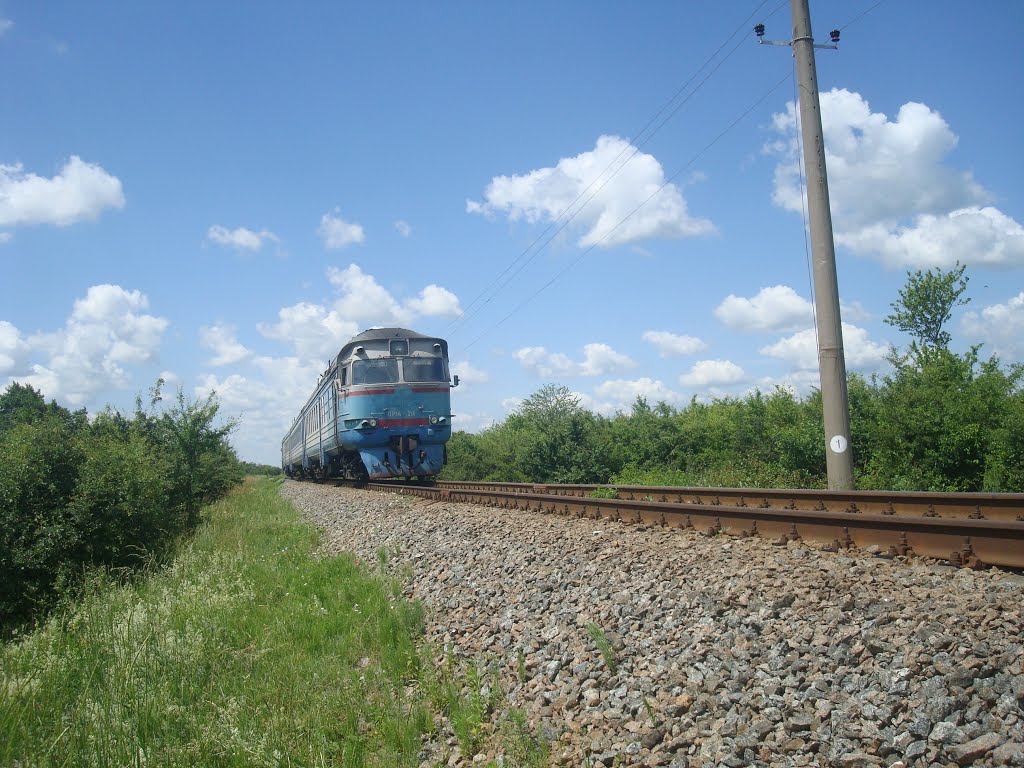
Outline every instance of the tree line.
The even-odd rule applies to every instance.
[[[12,382],[0,397],[0,633],[41,615],[64,595],[73,594],[91,568],[133,570],[161,556],[177,539],[199,525],[203,505],[219,497],[242,478],[242,467],[227,440],[235,422],[216,423],[219,405],[215,395],[192,402],[180,390],[170,406],[157,412],[162,380],[153,389],[148,410],[138,397],[134,414],[130,417],[108,407],[91,419],[84,408],[73,412],[52,401],[46,403],[41,393],[29,385]]]
[[[801,398],[783,388],[702,402],[694,398],[684,407],[637,398],[630,411],[607,417],[586,410],[567,387],[550,383],[531,395],[507,418],[476,435],[457,431],[448,444],[449,462],[442,475],[447,479],[519,482],[677,485],[715,487],[826,488],[824,432],[820,391]],[[965,267],[958,264],[954,269],[910,272],[886,322],[911,336],[910,346],[890,353],[891,372],[878,377],[848,376],[855,483],[859,489],[1024,492],[1024,365],[1006,365],[994,356],[982,360],[979,344],[960,354],[950,349],[952,338],[946,327],[954,308],[967,303]]]

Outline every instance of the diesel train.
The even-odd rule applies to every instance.
[[[457,376],[450,380],[447,341],[401,328],[372,328],[350,339],[320,377],[315,388],[281,443],[282,468],[289,477],[317,479],[423,478],[438,474],[447,460],[446,444],[451,435],[450,389],[459,384]]]

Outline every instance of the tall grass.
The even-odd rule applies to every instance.
[[[209,521],[167,567],[120,585],[101,573],[92,577],[84,599],[55,613],[45,625],[0,647],[0,765],[47,766],[79,765],[152,766],[416,765],[422,735],[432,727],[432,705],[417,683],[422,665],[415,644],[422,622],[420,606],[401,599],[399,584],[363,569],[349,556],[317,558],[317,536],[277,494],[275,480],[253,481],[210,509]]]

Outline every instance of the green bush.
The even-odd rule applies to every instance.
[[[39,616],[54,605],[63,593],[73,593],[87,571],[96,568],[131,568],[144,563],[197,525],[201,506],[222,496],[241,479],[241,466],[226,439],[235,423],[215,424],[219,406],[214,394],[199,402],[188,401],[179,390],[175,405],[158,415],[143,411],[139,402],[132,419],[107,408],[89,425],[83,411],[73,413],[51,402],[48,406],[40,394],[29,386],[14,383],[0,397],[0,633]],[[159,381],[153,392],[153,405],[159,401]]]
[[[168,507],[167,464],[149,441],[134,430],[124,437],[101,432],[82,440],[82,460],[74,499],[70,505],[74,518],[80,521],[83,547],[82,558],[85,562],[119,567],[136,565],[144,561],[148,554],[160,549],[184,530],[185,517],[178,511]]]
[[[0,626],[11,621],[24,620],[35,611],[51,606],[56,586],[65,581],[75,569],[75,554],[83,540],[81,526],[70,506],[77,482],[81,455],[70,429],[56,417],[45,415],[33,423],[18,423],[0,436]]]

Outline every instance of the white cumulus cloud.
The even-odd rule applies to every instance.
[[[21,164],[0,165],[0,226],[13,226],[27,224],[50,224],[63,227],[84,220],[95,219],[107,208],[123,208],[125,201],[121,181],[97,165],[84,162],[77,156],[72,156],[56,176],[48,178],[25,172]]]
[[[673,403],[679,401],[679,394],[670,389],[660,380],[644,377],[634,380],[607,380],[594,389],[594,393],[597,397],[611,402],[617,410],[628,411],[638,396],[642,397],[651,405],[661,402]]]
[[[404,238],[410,237],[412,230],[411,225],[403,220],[396,220],[394,224],[396,231]]]
[[[213,352],[214,356],[207,362],[211,365],[219,366],[236,364],[250,358],[251,352],[235,338],[235,329],[225,325],[217,324],[210,326],[204,326],[200,328],[200,346]]]
[[[344,220],[340,215],[340,209],[335,208],[333,212],[326,213],[322,216],[320,225],[317,231],[327,249],[338,249],[356,243],[361,243],[365,241],[365,234],[361,225]]]
[[[642,152],[621,137],[604,135],[599,138],[594,149],[559,161],[555,167],[545,167],[523,175],[494,177],[485,189],[483,201],[467,201],[467,212],[490,215],[503,212],[513,221],[546,222],[572,219],[572,228],[582,231],[577,244],[582,247],[597,245],[608,247],[654,238],[678,238],[708,234],[715,229],[708,219],[692,217],[679,187],[667,182],[662,166],[653,156]]]
[[[790,286],[778,285],[762,288],[752,299],[729,294],[714,311],[715,316],[728,327],[746,331],[783,331],[801,327],[813,322],[813,309],[811,303],[800,296]]]
[[[0,321],[0,376],[17,376],[24,371],[29,356],[30,348],[17,327],[6,321]]]
[[[457,317],[463,314],[457,296],[449,290],[431,283],[423,289],[417,297],[408,301],[406,306],[413,312],[428,316]]]
[[[703,350],[708,346],[701,339],[686,335],[679,335],[664,331],[645,331],[642,336],[643,340],[655,346],[659,351],[661,357],[683,356],[693,354]]]
[[[246,447],[241,457],[277,465],[280,461],[280,442],[324,367],[323,361],[300,362],[296,357],[255,357],[251,359],[252,374],[233,373],[222,378],[209,373],[201,376],[195,389],[196,396],[203,397],[216,390],[224,416],[240,417],[238,429],[232,436],[233,445]]]
[[[866,330],[852,324],[842,323],[844,356],[847,369],[851,371],[869,371],[877,368],[884,363],[890,349],[888,343],[878,343],[870,340]],[[818,370],[818,348],[815,330],[811,327],[759,349],[761,353],[788,363],[798,370]]]
[[[937,215],[921,214],[907,225],[889,224],[875,224],[856,231],[837,235],[837,241],[857,252],[876,254],[886,263],[915,269],[932,267],[951,268],[958,262],[999,267],[1024,265],[1024,227],[995,208],[989,206],[964,208]]]
[[[543,378],[577,376],[598,376],[621,371],[635,366],[635,362],[627,356],[617,352],[608,345],[601,343],[592,343],[584,346],[582,361],[574,361],[564,354],[548,352],[543,346],[525,347],[515,352],[514,356],[524,368]]]
[[[351,264],[344,269],[330,267],[327,273],[329,282],[342,294],[333,305],[340,315],[357,323],[387,325],[401,325],[409,322],[411,312],[400,304],[373,276],[366,273],[356,264]]]
[[[453,376],[458,374],[460,381],[460,391],[463,386],[473,387],[478,384],[482,384],[490,381],[490,375],[488,372],[478,368],[468,361],[449,361],[449,368]]]
[[[994,354],[1009,362],[1018,362],[1024,359],[1024,290],[1003,304],[993,304],[982,309],[980,313],[971,311],[964,314],[960,322],[963,332],[976,342],[981,342],[986,345],[982,353]]]
[[[1024,265],[1024,234],[1019,223],[989,204],[991,196],[968,172],[951,168],[946,160],[960,140],[939,113],[921,103],[909,102],[901,106],[894,118],[872,111],[863,96],[841,88],[821,94],[821,111],[828,170],[830,200],[836,243],[894,268],[949,267],[957,261],[1008,267]],[[778,205],[798,213],[802,208],[796,143],[797,113],[791,101],[784,112],[773,116],[775,129],[784,140],[773,143],[768,151],[781,152],[786,157],[776,168],[773,198]]]
[[[265,240],[278,242],[277,236],[265,229],[258,232],[242,227],[231,230],[219,225],[213,225],[208,230],[207,237],[211,242],[242,250],[257,251],[261,249]]]
[[[370,274],[366,273],[355,263],[344,268],[329,267],[326,274],[337,295],[329,305],[304,302],[280,309],[275,323],[262,323],[256,326],[262,335],[291,345],[301,360],[324,359],[336,355],[341,346],[353,336],[368,327],[409,326],[420,316],[456,316],[461,313],[457,296],[443,287],[432,284],[422,289],[418,295],[404,300],[399,300]]]
[[[693,366],[689,372],[680,376],[679,381],[683,386],[693,389],[714,388],[718,386],[736,384],[744,380],[746,374],[740,366],[728,360],[715,359],[699,361]]]
[[[356,321],[342,317],[338,311],[313,303],[301,302],[294,305],[279,309],[277,323],[259,323],[256,328],[263,336],[291,345],[299,358],[303,361],[327,359],[336,354],[344,343],[362,329]]]
[[[154,361],[157,357],[163,334],[169,324],[166,319],[147,314],[148,298],[137,290],[128,291],[117,285],[97,285],[89,288],[85,297],[75,301],[72,311],[63,327],[55,331],[33,334],[24,341],[28,349],[18,344],[15,336],[15,351],[21,357],[14,357],[18,379],[40,389],[47,396],[76,407],[89,403],[95,395],[109,388],[127,388],[131,382],[131,368]]]

